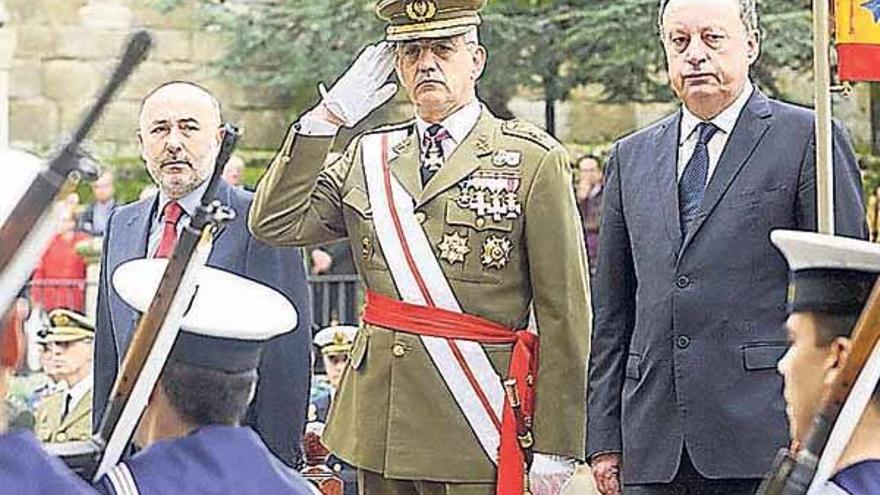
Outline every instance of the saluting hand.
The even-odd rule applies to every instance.
[[[371,112],[394,96],[397,90],[397,84],[387,81],[394,68],[395,49],[392,44],[383,41],[364,48],[356,60],[329,91],[324,90],[323,85],[319,86],[323,97],[321,105],[347,127],[353,127]]]
[[[620,473],[621,455],[617,453],[610,453],[608,454],[601,454],[592,458],[590,464],[595,483],[598,490],[602,495],[619,495],[622,493],[620,481]]]

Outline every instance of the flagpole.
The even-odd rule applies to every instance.
[[[830,21],[829,0],[813,0],[814,76],[814,96],[816,117],[815,122],[816,148],[816,180],[818,233],[834,234],[834,181],[832,163],[832,148],[831,73],[829,49],[830,45]]]

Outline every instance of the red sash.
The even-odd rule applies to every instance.
[[[513,347],[507,377],[515,379],[524,417],[531,423],[534,405],[534,388],[538,359],[538,336],[524,329],[514,330],[477,316],[454,312],[440,308],[416,305],[389,298],[368,290],[366,294],[366,305],[362,319],[366,323],[416,335],[473,341],[485,344],[512,343]],[[522,495],[525,490],[524,454],[518,442],[516,421],[509,401],[505,399],[501,426],[496,495]]]

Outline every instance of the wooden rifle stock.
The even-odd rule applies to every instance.
[[[878,279],[852,333],[852,350],[846,363],[823,397],[821,408],[814,418],[802,449],[794,455],[785,449],[778,455],[772,471],[759,488],[757,495],[801,495],[807,493],[834,426],[860,374],[865,367],[880,337],[880,279]]]

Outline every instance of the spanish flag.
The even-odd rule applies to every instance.
[[[880,0],[835,0],[836,36],[836,46],[838,54],[838,75],[840,80],[847,81],[880,81]]]

